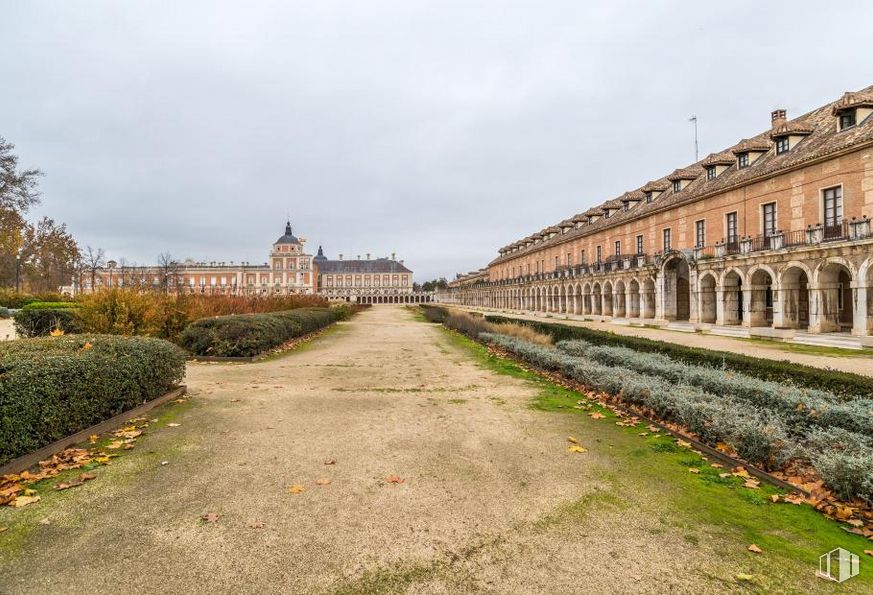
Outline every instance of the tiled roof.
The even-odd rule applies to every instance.
[[[669,181],[687,180],[693,180],[700,176],[702,172],[700,166],[696,165],[676,170],[666,177]]]
[[[720,160],[726,155],[750,151],[757,151],[766,153],[748,167],[738,169],[735,162],[722,161],[718,164],[730,165],[725,171],[711,181],[700,175],[678,193],[673,193],[667,177],[649,182],[637,190],[641,192],[665,192],[651,203],[643,202],[631,209],[617,213],[607,219],[603,218],[547,241],[538,243],[534,251],[549,245],[565,242],[640,218],[664,209],[696,201],[705,197],[798,167],[833,154],[873,144],[873,116],[869,116],[852,127],[838,132],[834,116],[839,110],[862,106],[873,106],[873,85],[860,91],[845,94],[840,99],[785,123],[793,130],[810,129],[810,134],[788,152],[777,155],[771,148],[770,136],[772,129],[740,142],[714,155]],[[573,217],[574,221],[587,221],[587,215],[602,215],[603,205],[587,210]],[[498,257],[491,264],[522,256],[525,250],[513,254]],[[707,164],[712,155],[697,163],[677,171]]]
[[[787,122],[783,122],[773,128],[769,136],[774,139],[781,137],[792,135],[808,135],[815,131],[813,127],[797,121],[791,121]]]
[[[873,107],[873,87],[868,88],[857,92],[847,92],[837,101],[832,106],[832,114],[834,115],[843,110],[859,107]]]
[[[701,162],[703,166],[725,165],[729,166],[735,163],[736,159],[732,152],[728,151],[723,151],[719,153],[713,153],[708,156]]]
[[[317,263],[319,273],[340,273],[344,274],[367,273],[409,273],[413,272],[397,261],[386,258],[378,258],[373,260],[324,260]]]

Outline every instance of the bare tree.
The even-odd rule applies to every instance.
[[[0,209],[14,211],[20,213],[26,212],[32,206],[39,202],[39,193],[37,187],[37,178],[43,174],[37,169],[19,170],[18,156],[12,153],[14,145],[8,142],[0,135]]]
[[[177,290],[179,282],[181,265],[178,261],[174,259],[170,253],[166,252],[158,255],[158,264],[160,285],[165,293],[169,293],[172,288]]]
[[[96,289],[96,279],[98,271],[102,269],[106,263],[104,250],[102,248],[94,249],[90,246],[86,246],[85,250],[81,254],[81,262],[82,268],[90,273],[91,283],[91,290],[93,293]]]

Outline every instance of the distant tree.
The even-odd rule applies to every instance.
[[[161,287],[165,293],[169,293],[171,288],[177,288],[180,281],[180,272],[182,267],[181,263],[172,257],[170,253],[160,253],[158,257],[159,281]]]
[[[430,292],[446,289],[448,287],[448,283],[445,277],[440,278],[435,280],[425,282],[421,287],[423,291]]]
[[[100,248],[94,249],[89,244],[81,254],[80,261],[81,268],[86,272],[90,274],[91,286],[92,291],[96,291],[96,282],[97,274],[106,264],[104,249]]]
[[[22,247],[22,260],[26,263],[21,270],[31,291],[55,291],[69,282],[80,256],[78,247],[72,235],[68,233],[65,224],[56,224],[54,220],[44,217],[33,226],[28,225],[25,229]]]
[[[39,202],[40,196],[37,185],[37,178],[43,174],[37,169],[20,170],[18,157],[13,153],[14,145],[8,142],[0,135],[0,210],[7,210],[19,213],[24,213],[31,207]]]

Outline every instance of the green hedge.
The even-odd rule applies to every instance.
[[[15,326],[17,334],[22,337],[37,337],[49,335],[54,329],[59,329],[68,334],[83,332],[83,327],[76,308],[64,307],[56,308],[26,307],[17,311],[14,316]]]
[[[52,301],[48,302],[44,301],[37,301],[35,302],[31,302],[22,306],[22,309],[27,310],[50,309],[79,308],[80,304],[73,302],[68,302],[60,301],[62,302]]]
[[[825,369],[799,364],[785,360],[772,360],[748,356],[737,353],[695,348],[683,345],[639,337],[622,335],[583,327],[510,318],[499,316],[486,316],[486,320],[496,323],[512,323],[526,324],[538,331],[552,336],[555,342],[581,339],[597,345],[622,346],[639,351],[660,353],[687,363],[727,369],[765,380],[790,383],[799,386],[824,390],[844,397],[855,398],[873,398],[873,378],[845,372]]]
[[[176,346],[163,340],[140,337],[124,337],[105,335],[75,335],[0,342],[0,464],[49,444],[169,392],[183,380],[185,368],[185,353]]]
[[[184,329],[180,338],[180,345],[194,355],[228,357],[250,357],[263,353],[292,339],[324,327],[348,316],[348,309],[328,308],[300,308],[292,310],[260,314],[249,314],[222,316],[197,320]]]
[[[12,309],[18,309],[30,303],[43,301],[56,302],[67,301],[66,297],[57,293],[47,293],[36,295],[18,292],[13,289],[8,289],[0,288],[0,306]]]

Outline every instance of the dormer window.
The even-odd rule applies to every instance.
[[[839,115],[839,130],[844,130],[848,128],[852,127],[856,125],[856,112],[854,109],[841,112]]]
[[[680,192],[682,188],[682,185],[681,180],[677,180],[673,181],[673,192],[676,193]]]
[[[737,165],[740,169],[749,167],[749,156],[748,152],[745,152],[737,154]]]
[[[715,166],[710,166],[706,168],[706,174],[707,180],[712,180],[716,178],[717,176],[717,171]]]
[[[607,208],[604,212],[604,218],[607,218],[607,220],[610,216],[612,211],[608,209]]]
[[[787,153],[790,147],[789,138],[790,137],[784,136],[776,139],[775,144],[776,155],[780,154]]]

